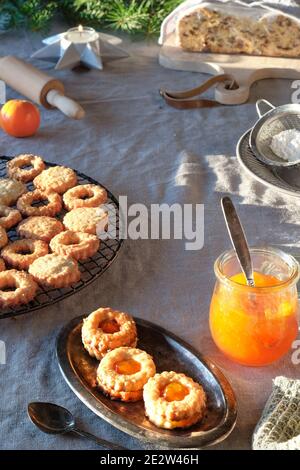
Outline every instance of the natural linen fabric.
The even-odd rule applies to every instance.
[[[0,366],[1,399],[0,404],[0,448],[8,449],[96,449],[95,444],[72,436],[45,435],[28,421],[26,409],[29,401],[52,401],[70,409],[84,428],[131,449],[152,448],[151,444],[142,443],[115,429],[95,415],[83,405],[63,380],[55,356],[55,340],[61,327],[76,316],[88,313],[101,306],[111,306],[159,324],[181,337],[216,362],[231,382],[238,400],[238,418],[236,428],[228,438],[214,449],[251,449],[252,434],[272,388],[272,379],[279,375],[295,378],[299,377],[299,365],[292,363],[292,351],[275,364],[262,368],[242,367],[228,360],[215,346],[210,335],[208,323],[209,306],[214,284],[213,264],[217,256],[230,246],[220,207],[220,196],[229,193],[237,207],[251,244],[271,244],[289,251],[300,253],[299,231],[300,225],[300,200],[289,198],[256,182],[239,167],[235,154],[236,140],[256,121],[255,100],[262,97],[277,105],[289,102],[292,92],[290,80],[265,80],[253,85],[249,102],[240,106],[186,111],[179,111],[166,106],[158,94],[159,87],[181,90],[195,86],[208,77],[203,74],[166,70],[157,64],[158,47],[155,43],[133,42],[122,45],[132,54],[129,59],[109,63],[102,73],[94,70],[84,73],[65,71],[55,72],[50,63],[36,60],[34,64],[64,81],[67,93],[81,102],[86,109],[86,118],[80,122],[69,120],[58,111],[42,111],[42,126],[37,136],[27,139],[14,139],[1,132],[0,139],[1,153],[8,155],[29,152],[40,154],[50,161],[71,166],[93,177],[107,186],[115,195],[128,195],[128,204],[142,202],[149,207],[151,203],[201,203],[205,205],[204,247],[199,251],[185,251],[185,240],[126,240],[118,258],[103,276],[78,294],[48,308],[14,319],[0,320],[0,340],[5,341],[7,353],[6,364]],[[0,55],[16,54],[26,59],[41,46],[41,34],[14,33],[1,36]],[[68,26],[57,24],[51,33],[62,32]],[[7,98],[17,97],[15,93],[8,89]]]
[[[300,450],[300,380],[295,380],[284,377],[276,377],[273,386],[273,390],[262,414],[262,416],[254,432],[253,445],[253,449],[258,450]]]

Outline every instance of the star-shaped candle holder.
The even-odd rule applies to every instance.
[[[103,70],[103,63],[128,57],[127,53],[115,45],[115,44],[121,41],[113,36],[96,32],[94,28],[79,26],[68,30],[67,32],[52,36],[43,40],[45,47],[34,53],[31,57],[50,61],[55,63],[55,69],[58,70],[69,68],[73,68],[79,65],[83,65],[89,68],[94,68],[99,70]]]

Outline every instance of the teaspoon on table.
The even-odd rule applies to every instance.
[[[75,419],[71,412],[65,408],[52,403],[40,402],[33,402],[28,404],[28,415],[33,424],[34,424],[42,431],[49,434],[64,434],[70,432],[72,432],[92,441],[101,446],[111,450],[127,450],[127,449],[105,440],[97,437],[87,432],[77,428],[75,425]]]
[[[245,275],[247,282],[248,286],[255,287],[252,262],[248,244],[246,238],[244,231],[232,201],[228,196],[221,198],[221,204],[228,232],[237,257],[242,270]]]

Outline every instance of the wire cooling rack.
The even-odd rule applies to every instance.
[[[112,193],[101,184],[102,188],[106,189],[108,198],[107,204],[114,209],[116,216],[115,221],[116,225],[115,229],[116,237],[105,240],[101,240],[99,250],[94,256],[82,261],[78,262],[81,275],[80,281],[68,288],[48,288],[40,286],[36,296],[30,303],[7,309],[0,310],[0,319],[26,314],[38,309],[44,308],[62,300],[76,293],[102,275],[106,269],[110,266],[115,259],[121,247],[123,240],[119,238],[119,203]],[[0,156],[0,178],[7,178],[6,164],[13,157]],[[78,178],[78,184],[85,184],[90,183],[99,185],[98,182],[82,173],[75,170]],[[8,236],[11,241],[15,240],[19,238],[15,226],[8,232]],[[61,220],[66,212],[62,210],[57,217]],[[32,183],[27,183],[28,190],[33,190],[34,188]],[[48,167],[58,165],[54,163],[45,162]]]

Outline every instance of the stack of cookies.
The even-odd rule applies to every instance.
[[[107,193],[103,187],[93,184],[78,184],[76,173],[70,168],[62,166],[52,166],[48,168],[40,156],[29,154],[22,154],[9,161],[7,165],[7,178],[0,179],[0,247],[1,251],[0,266],[0,308],[7,308],[30,302],[35,296],[39,285],[52,288],[61,288],[68,287],[80,280],[80,272],[78,262],[94,255],[99,249],[100,241],[97,235],[97,228],[100,223],[101,229],[107,225],[107,213],[99,207],[107,201]],[[14,227],[20,239],[10,241],[7,232]],[[34,190],[28,191],[27,183],[33,184]]]
[[[134,320],[129,314],[107,308],[99,308],[84,319],[82,329],[82,341],[85,348],[90,355],[100,361],[97,371],[97,385],[104,394],[115,400],[120,400],[124,402],[135,402],[143,399],[145,404],[145,412],[150,421],[158,427],[168,429],[191,427],[203,417],[206,407],[206,395],[202,387],[184,374],[171,371],[165,371],[161,373],[156,373],[156,366],[152,358],[147,352],[136,348],[137,342],[137,330]]]

